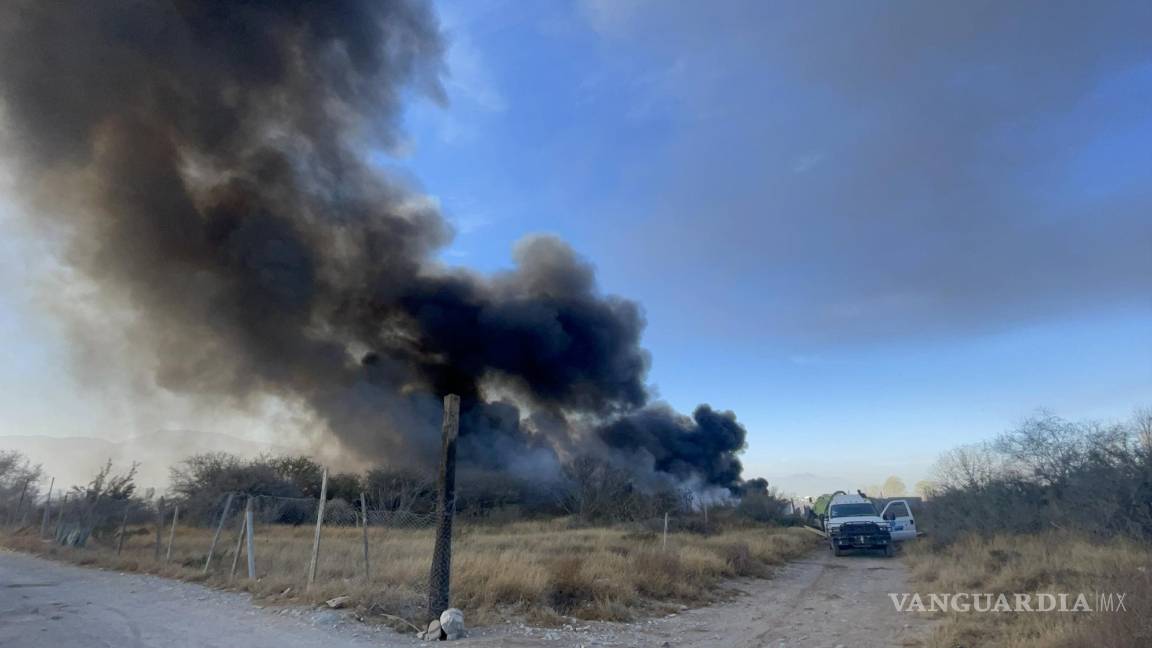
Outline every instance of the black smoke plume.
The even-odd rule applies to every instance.
[[[649,406],[645,380],[649,359],[639,343],[644,321],[636,303],[599,293],[592,269],[559,240],[545,237],[526,239],[515,249],[515,270],[486,277],[436,264],[433,256],[452,236],[436,210],[365,162],[370,152],[396,146],[401,100],[418,92],[440,101],[443,44],[433,12],[423,3],[405,0],[251,1],[182,0],[122,2],[11,0],[0,7],[0,96],[6,157],[13,163],[29,215],[63,238],[61,261],[95,282],[108,309],[128,305],[139,359],[163,389],[210,398],[240,399],[269,393],[305,407],[352,452],[373,461],[430,462],[437,443],[440,395],[453,391],[464,397],[462,454],[465,461],[509,471],[546,470],[574,452],[625,454],[667,476],[729,487],[739,482],[744,431],[732,415],[701,406],[690,420],[662,406]]]

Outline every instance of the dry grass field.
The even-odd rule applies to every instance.
[[[1081,591],[1093,599],[1096,592],[1126,592],[1126,612],[947,613],[930,644],[934,648],[995,646],[1004,648],[1145,647],[1152,645],[1152,547],[1125,541],[1102,541],[1064,534],[1053,533],[1041,535],[1004,535],[987,538],[970,536],[946,547],[934,547],[928,543],[919,543],[908,550],[914,585],[921,594],[954,592],[1006,593],[1070,593],[1072,598]]]
[[[732,530],[710,535],[672,533],[664,550],[659,534],[622,528],[572,528],[568,519],[500,525],[459,525],[453,544],[452,603],[468,612],[471,623],[490,623],[505,619],[522,619],[541,624],[558,623],[566,617],[619,620],[660,612],[675,606],[707,602],[722,579],[739,576],[767,576],[771,568],[809,552],[815,543],[811,534],[800,529],[767,527]],[[133,529],[119,557],[111,545],[94,540],[84,549],[65,548],[36,538],[32,531],[3,536],[3,544],[54,558],[123,571],[139,571],[251,592],[267,604],[318,603],[335,596],[348,595],[360,615],[388,622],[388,614],[420,623],[426,593],[432,541],[432,529],[408,530],[370,527],[371,577],[365,581],[360,528],[325,527],[316,585],[307,591],[305,585],[314,528],[306,526],[257,525],[255,549],[256,581],[247,580],[244,556],[240,558],[235,578],[228,577],[236,545],[236,530],[223,533],[209,575],[201,573],[212,530],[201,528],[179,528],[175,537],[171,563],[153,560],[154,536],[144,527]]]

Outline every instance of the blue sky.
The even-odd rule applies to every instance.
[[[655,392],[682,412],[702,402],[735,411],[750,433],[745,473],[789,486],[789,475],[808,473],[839,478],[845,487],[878,482],[890,474],[919,481],[940,450],[993,436],[1040,406],[1070,418],[1120,419],[1152,401],[1152,53],[1146,35],[1148,8],[1119,2],[1114,9],[964,3],[951,7],[903,4],[662,3],[640,0],[533,3],[490,0],[436,3],[449,40],[445,104],[414,97],[404,118],[406,138],[395,150],[374,152],[376,162],[435,199],[458,232],[441,260],[485,272],[510,267],[512,245],[526,234],[558,234],[596,266],[602,288],[644,305]],[[45,263],[34,242],[7,217],[2,251],[0,404],[10,413],[7,433],[83,434],[92,419],[114,420],[117,437],[161,427],[212,425],[167,401],[160,416],[134,410],[81,386],[71,372],[60,323],[39,306],[29,284]],[[252,417],[218,424],[239,435],[251,430]]]
[[[975,4],[967,30],[950,17],[893,5],[867,21],[858,11],[793,12],[733,1],[702,10],[643,2],[557,3],[439,2],[450,41],[448,107],[418,101],[408,114],[410,147],[399,162],[437,199],[459,232],[444,261],[484,269],[507,267],[513,242],[530,232],[558,233],[597,266],[603,289],[643,303],[657,392],[681,411],[703,402],[735,410],[751,431],[746,461],[751,474],[829,473],[880,481],[852,465],[864,459],[915,482],[941,449],[993,436],[1040,406],[1072,418],[1121,419],[1152,398],[1152,54],[1116,16],[1054,16],[1055,24],[1021,27],[1031,10],[984,12]],[[1081,44],[1053,48],[1069,35]]]

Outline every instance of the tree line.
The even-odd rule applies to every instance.
[[[935,478],[931,491],[931,534],[946,543],[968,533],[1033,533],[1046,530],[1071,530],[1101,537],[1122,536],[1152,540],[1152,409],[1142,409],[1124,422],[1069,421],[1043,410],[992,441],[959,447],[942,456],[935,467]]]
[[[669,482],[637,484],[633,473],[602,458],[584,455],[571,460],[553,480],[528,479],[509,474],[464,469],[459,473],[456,505],[457,515],[478,520],[489,519],[493,521],[567,515],[589,522],[615,522],[656,518],[666,513],[699,510],[702,505],[699,495]],[[286,498],[316,498],[320,495],[323,467],[315,460],[302,456],[264,456],[246,460],[226,453],[207,453],[190,457],[171,469],[171,493],[181,500],[190,515],[208,519],[226,494],[232,492]],[[362,473],[342,472],[329,474],[327,492],[329,507],[357,509],[363,496],[372,510],[402,511],[420,514],[432,513],[436,506],[436,485],[426,474],[414,469],[378,467]],[[778,520],[783,516],[784,502],[761,478],[746,481],[739,493],[714,498],[714,506],[736,508],[744,518],[761,521]],[[277,522],[295,524],[306,522],[313,511],[308,507],[281,507]]]

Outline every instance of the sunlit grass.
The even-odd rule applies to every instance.
[[[915,586],[921,594],[971,592],[1013,595],[1017,593],[1070,593],[1072,598],[1082,591],[1092,598],[1096,592],[1126,592],[1127,612],[1105,613],[974,613],[948,612],[929,645],[938,648],[993,646],[1011,648],[1068,648],[1081,646],[1144,647],[1152,645],[1152,547],[1130,541],[1090,539],[1069,534],[1053,533],[1037,535],[970,536],[948,546],[919,543],[908,552]]]
[[[666,550],[659,535],[622,528],[572,528],[568,519],[493,525],[458,525],[453,544],[452,604],[466,610],[472,623],[517,617],[539,622],[556,622],[567,616],[592,619],[624,619],[681,604],[697,604],[709,600],[716,585],[726,577],[767,575],[771,567],[800,556],[813,548],[812,536],[802,530],[770,527],[733,530],[708,536],[686,533],[670,533]],[[237,542],[237,528],[227,529],[222,535],[207,576],[202,571],[213,530],[205,528],[178,528],[170,562],[153,560],[154,536],[149,528],[131,528],[121,556],[115,554],[113,541],[93,539],[86,549],[73,549],[38,540],[28,532],[4,537],[5,545],[61,559],[124,571],[138,571],[248,591],[267,603],[319,603],[334,596],[348,595],[359,612],[369,618],[382,613],[420,622],[426,597],[434,530],[369,527],[370,575],[365,578],[361,528],[324,527],[315,586],[305,588],[314,530],[311,526],[256,525],[255,538],[256,580],[248,580],[245,556],[239,557],[235,577],[229,577]]]

